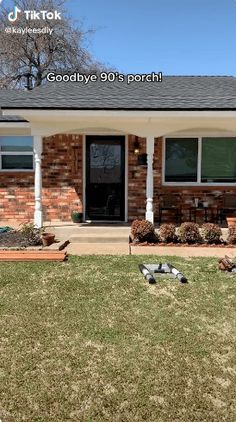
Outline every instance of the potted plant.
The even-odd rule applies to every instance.
[[[45,246],[50,246],[53,242],[54,244],[55,238],[55,234],[46,232],[43,232],[41,236],[42,242],[44,247]]]
[[[83,214],[83,213],[76,210],[73,210],[71,213],[71,217],[73,222],[76,223],[80,223],[82,222]]]

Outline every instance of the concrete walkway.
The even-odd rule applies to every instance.
[[[172,247],[164,246],[166,247],[158,246],[151,247],[141,246],[135,246],[131,248],[131,255],[143,255],[166,256],[194,257],[216,257],[221,258],[227,255],[235,260],[236,256],[236,248],[228,248],[206,247],[190,247],[192,246],[184,247]],[[114,243],[110,244],[86,243],[80,244],[76,243],[72,243],[66,247],[67,253],[75,255],[129,255],[129,247],[128,243],[124,245],[125,244]]]
[[[129,248],[128,241],[126,244],[120,243],[72,243],[67,246],[66,249],[69,254],[78,255],[129,255]]]

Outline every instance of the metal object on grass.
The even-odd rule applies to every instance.
[[[157,264],[139,264],[139,268],[141,273],[142,273],[149,283],[155,283],[156,281],[155,275],[158,276],[168,276],[168,278],[178,278],[178,280],[182,283],[187,283],[187,279],[183,274],[170,264],[168,263],[161,263]]]

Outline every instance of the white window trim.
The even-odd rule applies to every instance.
[[[3,173],[3,172],[10,173],[16,172],[31,173],[35,171],[34,155],[33,148],[32,151],[16,151],[18,150],[12,151],[2,151],[0,146],[0,172]],[[2,168],[2,156],[4,155],[8,155],[6,156],[13,155],[29,155],[33,157],[33,168],[31,169],[13,168],[15,169],[6,169]],[[16,136],[17,138],[17,135],[9,135],[10,136]],[[4,137],[7,137],[8,135],[4,135]],[[30,135],[24,135],[28,137]]]
[[[231,187],[236,186],[236,182],[232,183],[221,183],[217,182],[207,183],[201,182],[201,171],[202,149],[202,138],[206,137],[208,138],[213,137],[211,138],[222,137],[235,137],[236,139],[236,135],[229,136],[229,135],[224,136],[224,134],[216,135],[211,135],[207,134],[206,136],[202,135],[201,137],[197,136],[194,136],[194,134],[190,135],[186,135],[182,136],[180,135],[176,136],[172,136],[170,135],[163,138],[162,159],[162,185],[165,186],[202,186],[200,187],[209,186],[214,186],[212,187],[220,186],[224,186]],[[193,138],[198,139],[198,153],[197,174],[197,181],[195,182],[165,182],[165,166],[166,144],[166,139],[170,139],[169,138],[173,139],[176,138],[176,139]]]

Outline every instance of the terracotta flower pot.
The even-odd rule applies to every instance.
[[[228,227],[231,226],[236,226],[236,216],[228,216],[230,217],[226,217]]]
[[[51,233],[43,233],[42,236],[42,240],[43,246],[50,246],[53,242],[54,244],[55,236],[55,235]]]

